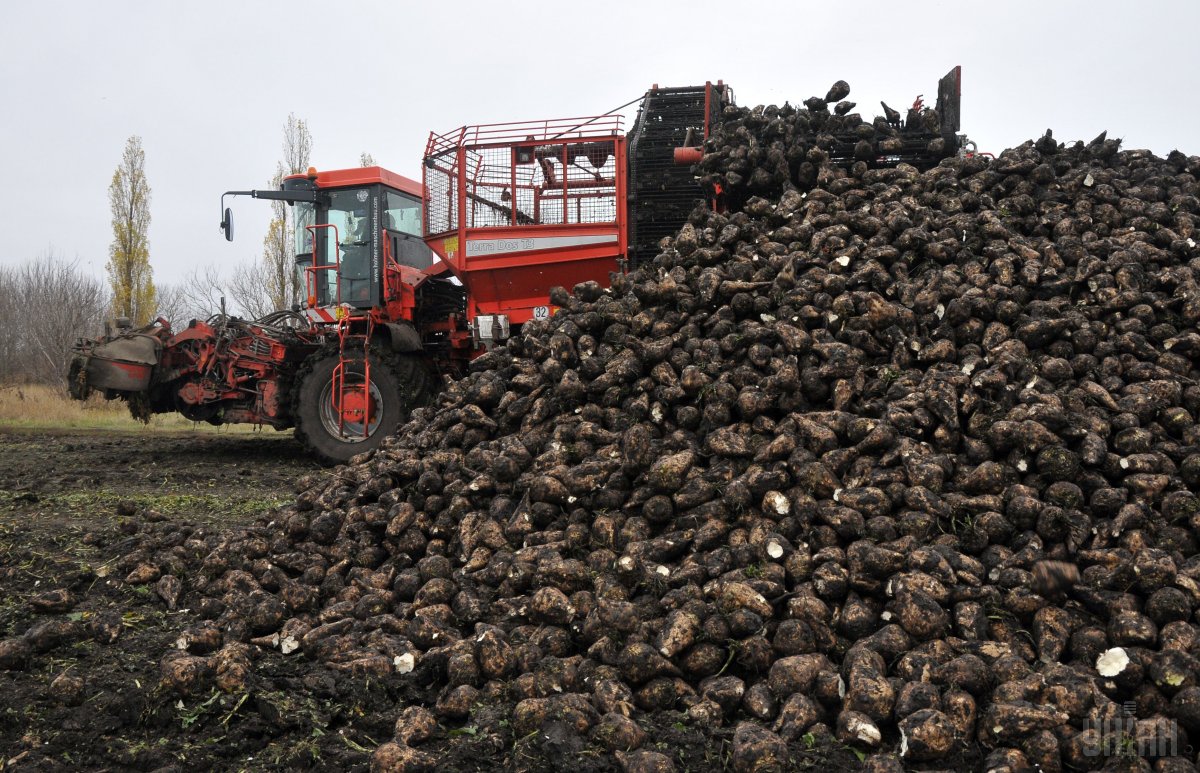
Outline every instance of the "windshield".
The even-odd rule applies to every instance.
[[[293,234],[297,269],[308,292],[319,307],[341,302],[360,308],[370,307],[373,303],[377,281],[379,237],[378,227],[371,224],[380,221],[379,196],[370,188],[331,190],[320,204],[296,203]],[[327,267],[314,272],[305,270],[313,266],[314,232],[316,247],[316,264]]]
[[[368,244],[369,236],[369,207],[370,192],[364,189],[334,191],[330,195],[326,223],[336,227],[339,242],[343,246],[364,246]],[[326,264],[336,262],[336,257],[333,252],[331,242],[326,241]],[[343,255],[343,262],[347,258]]]

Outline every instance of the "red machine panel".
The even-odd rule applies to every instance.
[[[431,134],[424,160],[426,241],[468,288],[468,317],[506,313],[513,324],[523,323],[548,306],[549,289],[594,279],[607,285],[609,272],[618,269],[626,254],[626,151],[620,116],[606,116],[466,127],[443,135]]]

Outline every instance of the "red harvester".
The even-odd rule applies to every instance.
[[[472,358],[517,333],[523,323],[552,315],[551,289],[593,280],[607,287],[612,273],[657,255],[659,239],[674,234],[698,204],[712,202],[713,192],[701,190],[688,164],[698,160],[711,127],[733,96],[721,82],[695,87],[650,89],[642,100],[637,118],[627,135],[617,115],[465,127],[429,138],[423,161],[423,184],[375,166],[286,177],[280,190],[227,192],[286,202],[294,208],[296,268],[306,289],[303,303],[250,322],[223,313],[176,331],[163,318],[138,330],[119,320],[117,332],[77,343],[70,379],[72,395],[83,400],[93,390],[127,401],[136,417],[171,411],[215,424],[243,422],[289,429],[323,461],[336,464],[376,447],[416,407],[434,395],[443,378],[461,375]],[[875,159],[880,166],[906,162],[928,167],[962,148],[966,139],[958,135],[958,67],[939,84],[940,132],[910,121],[903,152]],[[830,152],[850,158],[855,138],[847,135]],[[232,214],[223,206],[222,231],[232,241]],[[929,153],[930,139],[941,137],[938,153]]]

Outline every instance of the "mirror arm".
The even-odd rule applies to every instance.
[[[227,191],[221,195],[221,207],[223,212],[225,205],[225,197],[230,196],[249,196],[257,199],[280,200],[292,202],[318,202],[323,200],[322,196],[320,191],[311,191],[297,190],[293,191],[275,190],[245,190],[241,191]]]
[[[315,190],[245,190],[241,191],[227,191],[221,195],[221,218],[220,227],[226,234],[226,239],[232,241],[230,218],[225,215],[230,211],[225,208],[225,200],[227,196],[249,196],[256,199],[278,200],[290,203],[301,202],[321,203],[328,197],[321,191]]]
[[[220,229],[226,234],[227,241],[232,241],[232,235],[230,231],[231,224],[229,216],[230,210],[225,207],[225,200],[226,196],[253,195],[255,191],[228,191],[222,194],[220,202],[221,212],[221,219],[219,225]]]
[[[313,190],[253,190],[249,191],[230,191],[223,195],[249,195],[254,199],[279,200],[289,202],[319,202],[324,200],[324,192]]]

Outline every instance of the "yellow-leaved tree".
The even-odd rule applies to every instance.
[[[128,317],[137,327],[149,323],[156,311],[156,298],[149,258],[148,240],[150,191],[144,171],[144,154],[140,137],[133,136],[128,139],[119,165],[113,175],[109,189],[113,234],[107,269],[112,292],[114,315]]]
[[[286,309],[302,299],[303,284],[294,262],[295,258],[291,237],[292,225],[288,207],[281,201],[273,201],[272,206],[273,216],[264,239],[264,252],[262,262],[262,282],[265,286],[265,305],[268,311]],[[285,176],[304,172],[308,167],[312,141],[306,121],[290,113],[284,128],[283,160],[278,163],[276,173],[271,183],[273,188],[278,189]]]

